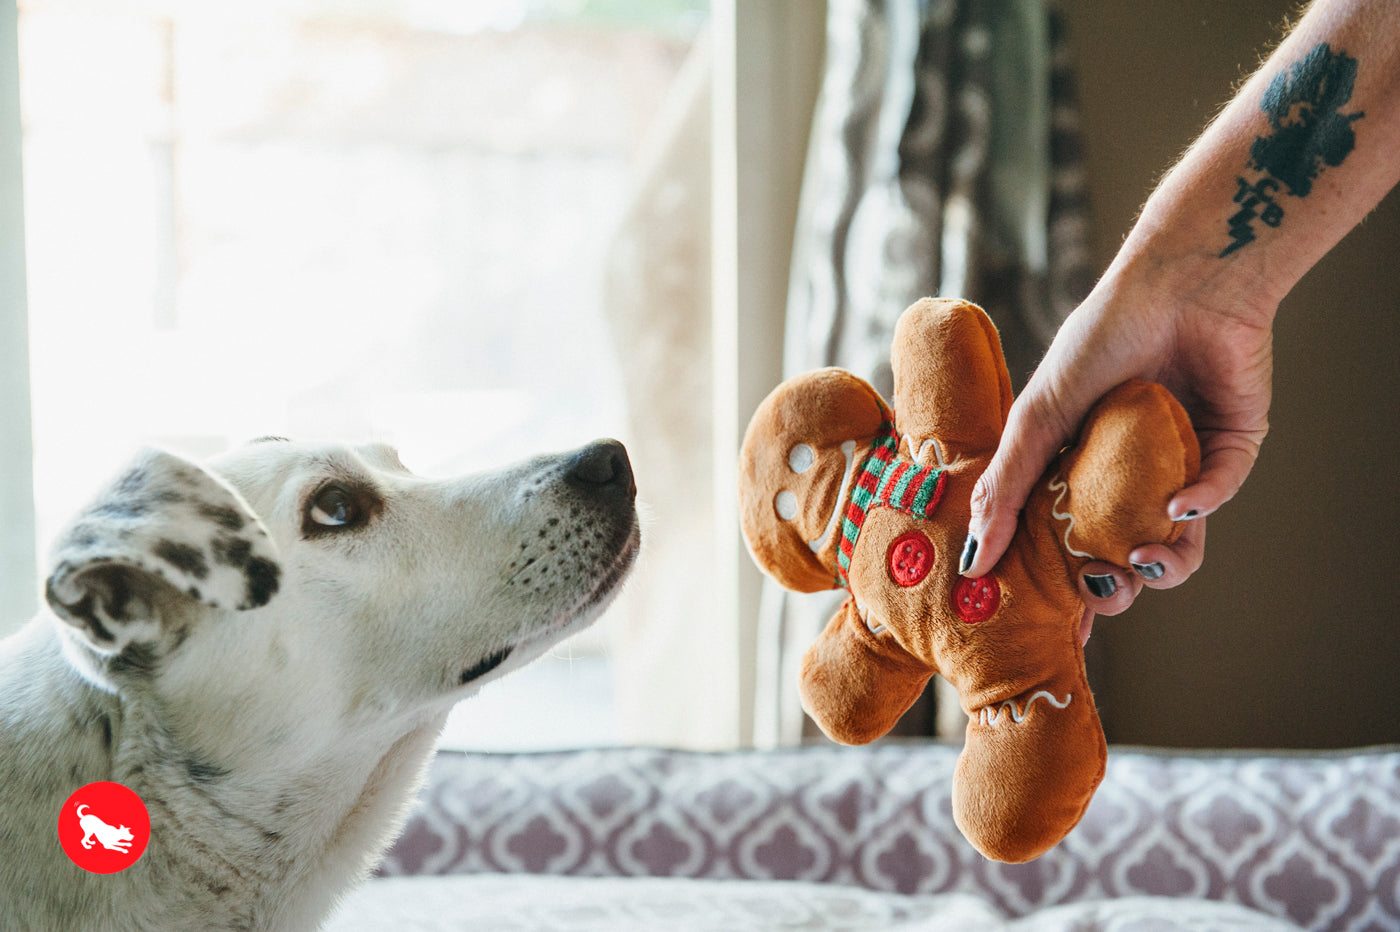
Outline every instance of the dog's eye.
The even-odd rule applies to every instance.
[[[340,485],[329,485],[316,493],[312,501],[308,514],[311,520],[325,527],[342,527],[355,523],[359,515],[359,508],[351,494]]]

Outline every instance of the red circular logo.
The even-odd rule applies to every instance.
[[[1000,595],[999,584],[994,576],[989,575],[984,577],[974,578],[960,577],[953,590],[954,607],[959,617],[966,623],[977,623],[985,620],[995,613],[999,605]]]
[[[895,540],[890,548],[888,556],[890,575],[900,587],[910,587],[922,581],[928,574],[934,562],[934,548],[930,541],[922,532],[915,530],[906,533]]]
[[[136,793],[120,783],[103,781],[88,784],[72,794],[64,804],[58,818],[57,831],[60,844],[73,862],[88,872],[103,874],[118,872],[133,865],[143,854],[150,836],[150,819],[144,803]]]

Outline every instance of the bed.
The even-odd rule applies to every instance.
[[[350,896],[325,928],[338,932],[372,929],[910,929],[1027,932],[1115,930],[1309,930],[1379,932],[1400,931],[1400,747],[1284,754],[1159,752],[1112,748],[1106,778],[1080,825],[1058,847],[1027,865],[989,863],[964,842],[953,824],[948,792],[957,748],[937,743],[893,743],[864,748],[819,747],[712,754],[633,748],[523,754],[438,754],[408,825],[370,881]]]

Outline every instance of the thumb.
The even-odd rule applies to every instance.
[[[1056,453],[1070,440],[1071,433],[1066,420],[1058,406],[1045,401],[1029,388],[1012,406],[1006,427],[994,456],[972,491],[969,533],[959,565],[961,575],[975,578],[988,574],[1001,558],[1015,533],[1019,515],[1034,485]]]
[[[1235,432],[1231,435],[1223,435],[1219,432],[1206,432],[1203,438],[1200,474],[1196,482],[1180,491],[1168,505],[1168,514],[1175,520],[1187,520],[1211,514],[1234,496],[1239,491],[1255,463],[1264,435],[1267,431],[1267,427],[1253,431]]]

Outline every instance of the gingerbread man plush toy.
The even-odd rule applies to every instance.
[[[996,449],[1013,398],[998,335],[982,310],[964,301],[924,299],[907,310],[897,324],[893,352],[893,411],[869,384],[842,369],[826,368],[785,381],[763,402],[750,423],[741,454],[740,503],[743,532],[755,561],[782,585],[803,592],[845,588],[850,596],[805,655],[800,682],[804,707],[833,740],[858,745],[885,735],[938,672],[956,688],[969,721],[953,784],[954,818],[967,839],[989,859],[1029,861],[1057,843],[1077,824],[1104,772],[1107,748],[1087,682],[1078,630],[1085,608],[1075,583],[1082,566],[1093,558],[1127,566],[1129,551],[1144,543],[1174,541],[1181,530],[1166,517],[1166,502],[1197,475],[1200,453],[1186,414],[1162,386],[1132,380],[1113,390],[1090,412],[1077,443],[1052,463],[1026,503],[1015,538],[991,574],[976,580],[959,576],[957,564],[969,523],[971,490]]]

